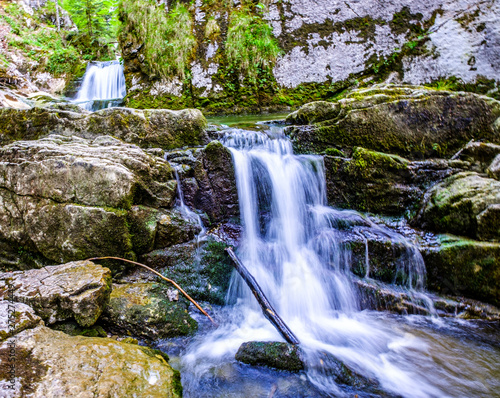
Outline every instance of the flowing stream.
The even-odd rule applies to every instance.
[[[126,90],[125,79],[123,71],[123,67],[119,61],[107,61],[103,62],[90,62],[87,67],[82,83],[73,101],[83,108],[87,110],[93,111],[101,109],[120,105],[126,94]]]
[[[265,133],[228,129],[222,143],[231,150],[235,168],[243,234],[237,253],[283,319],[300,340],[306,357],[306,374],[296,375],[236,363],[234,356],[240,345],[247,341],[283,341],[279,334],[264,317],[254,297],[239,275],[233,275],[225,307],[214,310],[220,326],[214,330],[201,320],[201,332],[176,352],[169,342],[159,347],[174,356],[172,361],[181,371],[185,397],[270,397],[391,396],[414,397],[485,397],[500,396],[499,346],[470,339],[479,325],[456,320],[444,320],[431,316],[402,316],[361,310],[350,267],[351,255],[349,247],[342,242],[345,229],[357,232],[364,230],[385,234],[393,241],[402,243],[406,249],[398,273],[404,275],[396,281],[425,301],[425,266],[417,248],[400,235],[387,228],[373,224],[356,212],[336,210],[326,206],[326,191],[323,162],[320,156],[294,155],[290,143],[279,127],[270,127]],[[355,371],[380,383],[378,390],[338,385],[335,381],[333,357],[339,359]],[[367,254],[367,273],[369,277],[369,259]],[[432,313],[432,305],[428,299],[428,309]]]

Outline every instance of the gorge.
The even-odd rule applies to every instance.
[[[500,388],[500,105],[498,93],[496,2],[419,2],[413,3],[271,1],[264,3],[122,1],[117,7],[121,25],[119,44],[123,60],[89,60],[76,78],[66,71],[66,97],[40,85],[39,70],[29,72],[12,61],[0,88],[0,389],[8,397],[129,397],[496,397]],[[288,345],[267,319],[224,249],[231,246],[300,343]],[[258,31],[269,56],[256,70],[238,63],[255,48],[238,40],[240,59],[231,59],[235,36],[254,40]],[[142,263],[176,282],[214,318],[214,326],[178,290],[144,269],[118,260],[87,260],[112,256]],[[273,39],[280,50],[273,57]]]

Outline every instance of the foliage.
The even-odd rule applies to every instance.
[[[117,0],[64,0],[63,7],[69,12],[72,19],[75,23],[80,31],[89,35],[92,39],[102,37],[109,39],[115,39],[119,23],[117,17]]]
[[[163,77],[179,76],[181,80],[185,78],[189,60],[193,52],[195,44],[191,15],[185,5],[179,2],[172,4],[170,11],[166,11],[164,5],[158,7],[155,0],[123,0],[120,4],[120,17],[124,23],[124,29],[132,28],[137,36],[144,40],[144,53],[148,64],[153,72]],[[123,30],[121,34],[128,34],[127,30]]]
[[[77,64],[79,60],[79,55],[73,46],[68,48],[62,48],[55,51],[50,55],[48,61],[47,70],[51,73],[55,75],[60,75],[66,72],[69,66],[71,67]]]
[[[248,77],[250,81],[256,82],[258,76],[261,71],[270,71],[276,59],[282,52],[277,42],[272,33],[272,29],[260,15],[253,14],[250,9],[245,7],[232,13],[228,30],[225,48],[230,67],[234,68],[244,75]]]

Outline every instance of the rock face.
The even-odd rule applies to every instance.
[[[108,324],[110,329],[121,334],[137,336],[150,340],[154,340],[193,333],[197,328],[197,323],[187,314],[188,302],[184,299],[179,300],[179,294],[178,290],[162,288],[152,283],[133,283],[135,284],[114,285],[107,308],[101,319]]]
[[[377,151],[405,156],[410,159],[435,156],[450,157],[472,139],[484,139],[496,144],[500,143],[500,134],[496,121],[500,114],[500,102],[473,94],[429,90],[421,87],[401,86],[374,86],[368,89],[358,90],[353,92],[337,102],[328,103],[322,102],[308,104],[287,117],[287,124],[312,124],[305,127],[288,127],[287,134],[291,137],[295,150],[302,153],[319,153],[329,148],[350,148],[358,146]]]
[[[177,398],[183,396],[179,373],[171,368],[161,356],[156,354],[150,349],[105,338],[73,337],[43,326],[39,326],[33,329],[25,330],[15,336],[16,354],[16,375],[14,390],[6,390],[9,398],[20,398],[29,396],[34,398],[86,396],[90,394],[96,397],[129,397],[140,396]],[[10,339],[6,339],[0,346],[0,356],[2,364],[8,361]],[[10,375],[6,366],[1,366],[0,371],[0,379],[3,384],[9,383]]]
[[[9,299],[18,302],[26,303],[34,309],[36,313],[48,324],[73,319],[81,326],[90,326],[95,323],[108,303],[111,291],[111,274],[110,270],[101,266],[88,261],[79,261],[56,266],[50,266],[40,269],[18,272],[0,273],[0,298],[5,300]]]
[[[388,215],[403,215],[409,211],[414,211],[418,209],[424,193],[432,184],[442,180],[446,177],[461,171],[460,166],[467,166],[466,162],[440,160],[410,161],[399,156],[372,151],[359,147],[354,147],[351,157],[329,156],[324,156],[325,175],[327,186],[327,198],[329,204],[336,207],[347,208]]]
[[[441,293],[473,298],[487,302],[500,307],[500,243],[481,242],[455,238],[443,237],[442,242],[438,247],[429,247],[422,251],[426,266],[428,279],[428,287]]]
[[[230,221],[237,221],[239,217],[239,211],[238,196],[233,163],[230,151],[218,141],[212,141],[205,148],[198,150],[175,151],[167,154],[167,159],[178,168],[185,202],[189,207],[201,210],[208,215],[211,223],[218,223]]]
[[[298,346],[287,343],[277,342],[246,342],[241,345],[236,354],[235,358],[239,361],[252,365],[268,366],[274,368],[296,372],[304,369],[304,363],[301,357],[302,355],[298,347]]]
[[[205,144],[209,141],[205,132],[206,120],[200,111],[195,109],[186,109],[178,111],[173,111],[165,109],[157,110],[138,110],[123,108],[110,108],[91,113],[82,110],[77,112],[73,111],[36,107],[29,109],[21,110],[9,108],[0,109],[0,145],[6,145],[16,140],[27,139],[37,139],[46,136],[51,133],[70,136],[75,135],[90,139],[108,133],[125,142],[135,144],[145,148],[158,147],[166,149]]]
[[[447,232],[467,236],[481,240],[500,240],[500,182],[472,172],[463,172],[450,177],[431,188],[427,194],[421,211],[416,221],[422,227],[441,232]]]
[[[196,223],[169,209],[173,206],[177,192],[170,165],[162,158],[148,154],[136,146],[127,144],[108,136],[102,136],[93,140],[53,135],[36,141],[20,141],[0,148],[0,241],[4,247],[1,266],[8,269],[30,268],[53,262],[64,262],[108,255],[132,257],[158,248],[192,239],[198,230]]]
[[[237,4],[230,7],[219,4],[195,3],[188,19],[192,34],[186,41],[191,40],[192,47],[185,50],[186,62],[191,78],[188,84],[183,82],[183,77],[151,78],[153,62],[149,60],[145,43],[147,38],[140,35],[142,21],[129,15],[130,11],[124,6],[122,17],[125,22],[125,33],[119,38],[124,57],[130,103],[141,107],[171,107],[194,102],[210,111],[255,109],[294,106],[307,99],[331,97],[360,80],[382,80],[388,78],[410,84],[422,84],[448,78],[463,82],[461,86],[476,85],[481,92],[496,91],[500,62],[496,48],[500,35],[500,30],[494,22],[500,10],[495,0],[488,0],[480,4],[467,0],[445,0],[438,3],[427,0],[404,0],[397,2],[382,2],[371,0],[346,4],[343,0],[270,0],[263,12],[262,20],[269,25],[282,52],[271,71],[260,77],[258,89],[241,78],[239,71],[228,66],[228,32],[242,8]],[[172,13],[172,9],[156,5],[152,14]],[[258,10],[253,15],[260,18],[261,14]]]

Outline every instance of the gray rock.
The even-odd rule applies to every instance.
[[[5,247],[0,258],[0,266],[6,269],[23,269],[56,262],[61,263],[69,261],[109,255],[123,257],[144,253],[153,250],[160,214],[154,207],[166,208],[163,214],[175,203],[176,185],[169,163],[161,158],[149,155],[137,146],[124,143],[110,136],[101,136],[93,140],[55,135],[35,141],[20,141],[0,148],[0,240]]]
[[[0,342],[19,333],[24,330],[36,327],[36,326],[44,324],[41,318],[37,315],[31,307],[25,304],[12,301],[8,296],[1,300],[0,301]]]
[[[0,273],[0,298],[5,300],[9,299],[27,304],[33,308],[37,314],[49,324],[74,318],[82,326],[91,326],[96,322],[109,300],[111,289],[111,274],[110,270],[99,265],[88,261],[79,261],[56,266],[50,266],[40,269],[25,271]]]
[[[15,336],[16,356],[16,378],[13,390],[2,390],[9,392],[8,398],[20,398],[29,396],[34,398],[90,396],[99,397],[126,397],[177,398],[183,396],[179,373],[171,368],[162,356],[148,348],[104,338],[70,336],[43,326],[32,329],[25,330]],[[10,339],[6,339],[0,346],[0,356],[2,363],[8,361]],[[7,366],[1,366],[0,371],[0,380],[7,384],[10,379]]]

